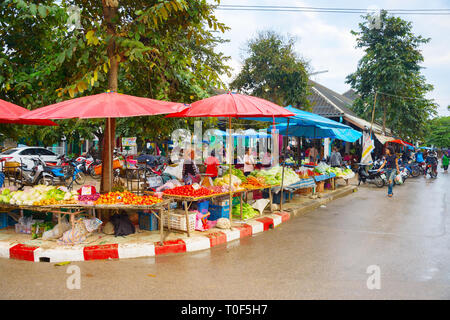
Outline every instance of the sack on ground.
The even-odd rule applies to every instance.
[[[44,240],[58,239],[59,238],[67,231],[71,229],[71,225],[64,219],[62,219],[61,223],[56,224],[54,228],[43,233],[42,238]]]
[[[108,235],[113,235],[114,233],[114,226],[111,222],[107,222],[103,228],[102,230],[103,232],[104,233]]]
[[[216,227],[222,229],[227,229],[231,228],[231,224],[229,219],[225,218],[219,218],[217,221]]]
[[[95,231],[102,223],[102,221],[96,218],[91,219],[79,218],[75,223],[73,228],[65,232],[59,240],[58,238],[58,244],[67,245],[72,245],[79,244],[85,241],[91,232]]]
[[[127,214],[123,213],[119,214],[115,214],[111,217],[110,221],[114,226],[114,235],[117,236],[127,236],[127,235],[135,233],[135,228],[133,224],[131,222]]]

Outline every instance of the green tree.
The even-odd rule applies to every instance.
[[[376,95],[376,102],[374,120],[382,123],[384,132],[387,126],[401,137],[411,139],[423,137],[425,133],[425,126],[428,119],[436,113],[436,105],[432,100],[426,99],[425,95],[433,89],[432,85],[426,83],[426,79],[421,73],[420,63],[423,62],[423,56],[420,50],[421,45],[428,43],[430,39],[415,35],[412,31],[412,23],[393,16],[389,16],[386,11],[382,10],[380,17],[381,24],[379,28],[372,27],[370,15],[363,17],[363,22],[359,24],[359,32],[351,31],[356,36],[357,48],[364,48],[365,54],[358,64],[357,70],[348,76],[346,81],[361,96],[355,100],[353,107],[355,112],[367,120],[372,121],[372,112]]]
[[[427,129],[427,134],[425,140],[425,144],[428,146],[434,145],[435,147],[442,148],[450,148],[450,117],[448,116],[446,117],[438,117],[433,119],[428,122]]]
[[[104,92],[108,89],[125,93],[159,99],[186,102],[206,97],[211,87],[223,87],[219,75],[230,71],[226,63],[228,58],[214,51],[217,44],[223,42],[218,33],[223,32],[228,28],[214,17],[214,5],[206,1],[182,0],[101,0],[71,0],[34,2],[21,0],[6,0],[0,3],[1,24],[0,39],[4,45],[0,49],[1,81],[0,96],[7,100],[32,109],[73,97]],[[147,117],[118,120],[118,131],[124,131],[130,127],[138,129],[144,127],[142,139],[158,138],[169,133],[174,128],[186,124],[183,120]],[[74,29],[67,25],[67,7],[77,5],[81,10],[81,29]],[[98,129],[104,123],[100,120],[94,121],[76,122],[88,130],[84,132],[88,135],[95,133],[101,140],[104,130]],[[52,128],[31,128],[27,129],[39,131],[50,142],[59,137]],[[56,129],[68,137],[73,130],[73,120],[68,120],[68,125]]]
[[[247,56],[244,61],[243,66],[241,71],[231,83],[229,88],[236,89],[242,92],[263,98],[283,106],[289,105],[299,106],[303,109],[309,109],[307,97],[308,91],[308,67],[307,63],[298,57],[294,50],[295,43],[295,39],[291,37],[286,38],[279,34],[273,31],[265,31],[259,33],[255,39],[251,39],[248,43],[246,52]]]

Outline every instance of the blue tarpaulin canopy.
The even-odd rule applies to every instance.
[[[290,125],[313,126],[321,126],[329,128],[334,128],[351,129],[351,127],[333,120],[329,119],[313,113],[308,112],[295,108],[291,106],[287,106],[285,109],[297,115],[289,117],[283,118],[284,117],[276,118],[242,118],[245,120],[250,120],[270,122],[281,123],[285,123],[289,120]]]
[[[354,142],[359,139],[362,135],[362,133],[351,128],[347,129],[330,128],[319,126],[311,126],[289,125],[288,136],[294,136],[310,138],[330,138],[337,139],[349,142]],[[282,124],[278,126],[279,134],[286,135],[286,124]]]

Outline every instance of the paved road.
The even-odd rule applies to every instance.
[[[327,206],[293,219],[271,231],[199,252],[157,257],[116,261],[99,261],[72,263],[81,269],[81,289],[67,290],[67,266],[56,267],[52,264],[0,259],[0,298],[7,299],[228,299],[450,299],[450,221],[449,216],[450,186],[450,175],[441,173],[435,181],[421,177],[408,180],[405,185],[394,188],[394,199],[386,198],[386,188],[380,189],[364,186],[356,193],[332,202]],[[379,266],[380,289],[368,290],[367,285],[368,278],[375,279],[378,272],[367,274],[367,268],[372,265]]]

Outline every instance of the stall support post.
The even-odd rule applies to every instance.
[[[185,209],[186,226],[188,237],[190,237],[189,222],[189,217],[187,201],[183,201],[183,202]]]
[[[241,192],[240,195],[240,210],[241,222],[243,219],[243,203],[242,205],[243,199],[243,192]]]
[[[269,192],[270,208],[271,213],[273,213],[273,200],[272,189],[270,186],[268,190]]]
[[[286,148],[286,143],[284,143],[284,150],[283,155],[284,155],[283,159],[282,170],[282,176],[281,187],[280,206],[280,212],[283,212],[283,208],[284,192],[284,185],[283,187],[284,181],[284,172],[285,166]],[[288,138],[289,122],[289,118],[287,120],[286,135]]]
[[[229,143],[227,146],[229,149],[229,174],[230,178],[229,185],[229,211],[230,229],[232,229],[232,200],[233,196],[232,191],[232,178],[231,180],[232,174],[232,165],[233,155],[231,151],[232,151],[232,146],[234,143],[233,138],[231,132],[231,117],[229,117]]]

